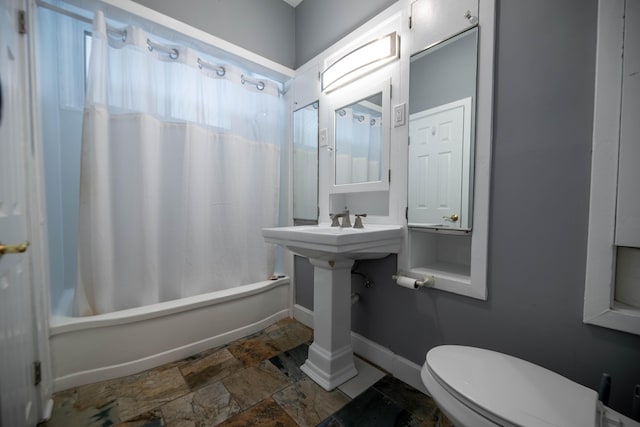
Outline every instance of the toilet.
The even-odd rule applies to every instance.
[[[454,425],[460,427],[507,426],[581,427],[598,426],[640,426],[640,424],[611,410],[600,403],[596,392],[544,368],[514,357],[485,349],[453,345],[446,345],[433,348],[427,353],[426,361],[421,370],[421,378],[429,393]]]

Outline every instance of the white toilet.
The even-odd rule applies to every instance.
[[[582,427],[599,426],[640,426],[637,422],[621,415],[599,403],[596,392],[544,368],[514,357],[488,350],[464,346],[446,345],[430,349],[421,371],[421,378],[429,393],[454,425],[459,427],[508,426]]]

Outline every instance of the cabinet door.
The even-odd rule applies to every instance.
[[[478,24],[478,0],[417,0],[411,3],[411,54],[419,52],[432,45],[452,37]]]
[[[627,1],[625,13],[623,69],[622,76],[622,96],[618,182],[615,245],[620,246],[640,247],[640,99],[640,1]]]

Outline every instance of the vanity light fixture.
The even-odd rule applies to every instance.
[[[322,91],[326,93],[336,89],[383,66],[400,57],[399,38],[396,32],[391,33],[358,47],[337,60],[323,71],[321,78]]]

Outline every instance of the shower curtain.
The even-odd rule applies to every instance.
[[[344,107],[336,116],[336,141],[338,141],[336,151],[336,184],[347,184],[377,181],[381,180],[380,162],[382,137],[381,128],[381,118],[368,112]]]
[[[199,68],[200,57],[195,51],[181,46],[167,45],[149,48],[148,41],[159,42],[139,28],[129,26],[123,35],[108,33],[104,16],[97,11],[92,34],[82,138],[77,284],[74,305],[75,315],[90,315],[110,312],[219,290],[264,280],[274,271],[274,247],[264,243],[260,228],[276,226],[278,218],[280,167],[280,145],[284,132],[284,104],[275,84],[267,81],[262,90],[250,83],[241,84],[241,72],[230,65],[220,69]]]

